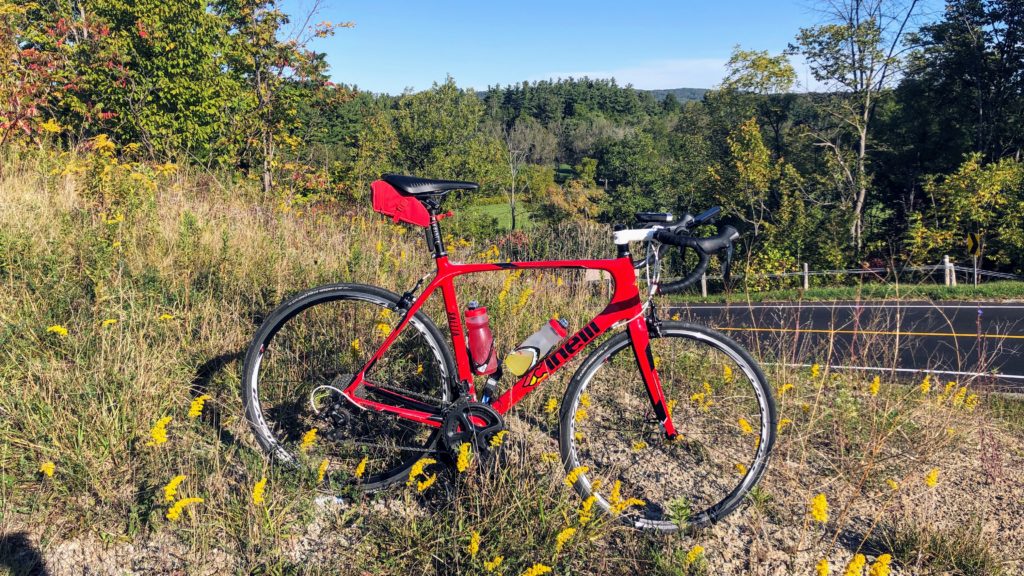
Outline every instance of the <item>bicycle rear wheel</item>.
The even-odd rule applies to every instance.
[[[592,496],[599,507],[637,527],[670,531],[707,525],[731,513],[764,473],[776,435],[776,409],[768,384],[756,362],[735,342],[710,329],[678,322],[663,322],[661,337],[651,336],[651,351],[678,435],[674,440],[667,439],[654,412],[627,333],[618,334],[592,353],[572,378],[560,411],[560,449],[567,473],[577,471],[574,486],[585,500]]]
[[[260,445],[279,461],[317,468],[327,460],[326,488],[355,484],[366,490],[379,489],[402,479],[416,460],[435,453],[438,430],[386,413],[362,409],[340,395],[397,325],[399,295],[373,286],[341,284],[316,288],[300,294],[280,306],[263,322],[248,350],[243,367],[243,397],[248,421]],[[454,374],[454,360],[435,324],[418,312],[384,355],[366,372],[366,380],[373,383],[356,391],[358,397],[394,405],[396,395],[442,411],[450,402],[449,375]]]

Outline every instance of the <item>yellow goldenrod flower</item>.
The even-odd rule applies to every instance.
[[[727,383],[731,382],[733,378],[733,371],[730,365],[723,365],[723,380]]]
[[[850,561],[845,569],[844,576],[862,576],[863,571],[866,564],[866,557],[862,554],[856,554]]]
[[[320,483],[324,480],[329,464],[329,460],[325,457],[321,462],[318,467],[317,476],[317,482]],[[365,469],[365,464],[366,458],[360,463]],[[361,472],[357,466],[357,473]],[[356,476],[357,479],[361,476]]]
[[[952,402],[954,407],[959,407],[964,404],[967,394],[967,386],[960,388],[956,393],[953,398]]]
[[[892,558],[890,554],[883,554],[878,556],[874,563],[870,566],[869,572],[869,576],[890,576],[891,570],[890,565]]]
[[[541,461],[545,463],[555,463],[560,461],[560,457],[558,453],[551,452],[541,453]]]
[[[166,416],[157,421],[155,425],[151,428],[150,433],[151,440],[146,443],[147,446],[157,446],[165,443],[168,441],[168,437],[166,427],[172,421],[172,417]]]
[[[744,476],[746,476],[748,470],[747,466],[742,463],[736,463],[735,468],[739,475]]]
[[[469,442],[464,442],[459,446],[459,450],[456,465],[458,472],[463,473],[469,468],[472,454],[471,447]]]
[[[801,410],[806,413],[810,411],[811,407],[810,404],[806,403],[802,403],[801,406]]]
[[[378,322],[375,327],[375,332],[379,338],[383,339],[388,337],[391,332],[391,328],[388,324],[383,322]]]
[[[350,347],[353,352],[359,352],[360,350],[360,342],[359,338],[355,338],[350,344]]]
[[[306,453],[312,447],[316,440],[317,434],[317,428],[312,428],[304,433],[301,440],[300,447],[300,451]]]
[[[51,118],[39,124],[39,129],[45,133],[56,134],[61,132],[62,128],[60,124],[54,119]]]
[[[469,543],[467,546],[466,551],[470,556],[475,558],[479,551],[481,539],[480,535],[477,531],[473,531],[471,535]]]
[[[202,414],[206,401],[211,399],[211,396],[204,394],[195,398],[191,403],[188,413],[188,417],[192,419],[199,418]]]
[[[117,323],[119,321],[116,319],[111,318],[107,319],[104,319],[101,323],[101,327],[108,327]]]
[[[50,461],[46,461],[41,464],[39,470],[42,474],[51,479],[55,471],[55,466],[54,462]]]
[[[790,383],[785,383],[779,390],[779,396],[783,395],[790,390],[794,389],[794,385]]]
[[[420,458],[410,469],[410,470],[407,482],[407,486],[413,486],[414,484],[421,475],[425,476],[424,470],[428,466],[436,463],[437,461],[431,458]]]
[[[557,409],[558,402],[556,398],[550,397],[547,401],[545,405],[545,412],[548,414],[554,414]]]
[[[506,430],[501,430],[491,438],[489,442],[489,446],[493,448],[497,448],[503,444],[505,437],[509,432]]]
[[[383,248],[384,246],[382,240],[378,240],[376,243],[375,247],[375,251],[379,254],[383,252]]]
[[[265,503],[265,490],[267,482],[267,478],[265,476],[255,483],[251,494],[252,502],[257,505]]]
[[[421,375],[424,371],[424,367],[423,364],[418,364],[416,372],[417,375]]]
[[[561,552],[564,546],[576,533],[576,529],[571,527],[567,527],[558,533],[556,537],[556,553]]]
[[[173,315],[166,313],[162,314],[158,317],[159,322],[160,321],[167,321],[172,320],[175,318]]]
[[[870,385],[869,392],[871,396],[875,396],[879,393],[880,387],[880,377],[876,375],[873,379]]]
[[[666,410],[667,414],[671,417],[673,410],[677,403],[677,399],[671,399],[673,400],[669,400],[666,404]]]
[[[670,319],[674,321],[678,321],[682,318],[681,317],[679,313],[676,313],[672,315]]]
[[[580,395],[580,405],[588,409],[591,405],[591,401],[589,393],[585,392]]]
[[[575,432],[574,434],[574,438],[577,442],[581,442],[584,438],[584,436],[582,432]]]
[[[587,419],[588,415],[586,408],[579,408],[574,415],[574,422],[579,423]]]
[[[968,411],[973,412],[977,407],[979,403],[979,398],[977,394],[971,394],[964,400],[964,406]]]
[[[703,556],[704,552],[704,548],[700,544],[695,544],[688,552],[685,559],[685,565],[688,566],[699,560]]]
[[[928,473],[925,478],[925,483],[929,488],[933,488],[937,485],[939,472],[938,468],[932,468]]]
[[[818,378],[820,374],[820,365],[816,363],[811,366],[811,377],[814,378]]]
[[[828,502],[826,497],[822,492],[812,499],[810,512],[813,519],[820,523],[824,523],[828,521]]]
[[[584,500],[578,513],[580,525],[585,525],[593,519],[593,506],[596,500],[596,496],[593,494]]]
[[[170,521],[176,521],[180,518],[181,514],[185,507],[194,504],[198,504],[204,501],[202,498],[193,497],[189,498],[185,498],[177,501],[168,510],[165,517]]]
[[[829,576],[830,572],[830,566],[827,558],[823,558],[815,565],[816,576]]]
[[[932,385],[930,375],[926,375],[924,379],[921,383],[919,388],[922,395],[927,395],[931,390]]]
[[[69,333],[67,329],[61,325],[52,325],[47,328],[45,332],[55,334],[61,337],[67,337]]]
[[[575,484],[578,479],[580,475],[584,474],[589,470],[589,466],[578,466],[569,472],[565,478],[565,483],[571,487]]]
[[[899,490],[900,486],[898,482],[893,479],[889,478],[891,479],[886,479],[886,482],[890,489],[895,492]]]
[[[635,441],[632,445],[632,450],[635,451],[641,451],[648,447],[647,443],[641,440],[642,441]]]
[[[524,572],[523,572],[521,576],[539,576],[552,572],[551,568],[545,565],[539,563],[534,565]]]
[[[186,475],[177,475],[168,482],[163,489],[164,491],[165,500],[169,502],[173,502],[177,494],[178,486],[186,479]]]
[[[485,562],[484,566],[487,572],[493,572],[499,567],[500,567],[503,561],[503,556],[497,556],[490,561]]]
[[[777,425],[777,432],[780,433],[784,430],[785,427],[792,424],[794,422],[788,418],[782,418]]]
[[[437,475],[433,474],[424,480],[417,483],[417,492],[422,493],[435,483],[437,479]]]
[[[738,419],[738,423],[739,427],[744,434],[753,434],[753,429],[750,423],[746,419],[742,417]]]

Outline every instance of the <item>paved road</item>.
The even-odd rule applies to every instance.
[[[900,302],[847,302],[695,304],[670,307],[669,315],[718,328],[741,342],[765,363],[778,362],[794,365],[805,365],[817,362],[839,368],[870,371],[889,370],[908,375],[929,371],[946,375],[987,387],[1024,392],[1024,305],[975,302],[937,303],[922,301]]]

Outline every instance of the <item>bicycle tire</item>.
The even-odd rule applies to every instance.
[[[756,439],[748,419],[749,433],[739,429],[739,418],[722,422],[711,418],[712,396],[707,397],[708,433],[693,432],[692,417],[703,412],[701,404],[691,405],[691,400],[710,388],[708,373],[698,374],[696,392],[684,399],[679,394],[693,389],[692,375],[658,367],[668,402],[673,403],[672,392],[686,409],[673,411],[673,420],[683,440],[674,444],[665,439],[642,384],[628,333],[617,334],[589,355],[573,376],[561,401],[559,441],[562,461],[567,474],[577,473],[573,486],[584,500],[593,495],[599,508],[636,527],[671,532],[708,526],[733,512],[765,473],[776,436],[777,410],[768,383],[756,361],[739,344],[709,328],[678,322],[664,321],[660,338],[651,333],[652,356],[657,365],[659,350],[666,350],[665,340],[698,343],[700,348],[720,352],[729,363],[733,381],[741,387],[739,374],[745,376],[758,411]],[[710,502],[699,494],[683,494],[669,501],[670,486],[696,482],[697,467],[682,462],[669,470],[675,459],[709,459],[714,470],[722,467],[717,460],[741,459],[752,450],[753,456],[749,463],[729,461],[726,468],[742,464],[746,469],[723,472],[734,474],[739,482],[730,488],[730,480],[721,481],[723,497],[709,496]],[[734,426],[741,444],[724,457],[711,452],[704,438],[716,436],[718,430],[727,430]],[[626,499],[617,491],[621,487],[644,502],[628,510],[616,509]],[[733,395],[721,397],[721,405],[750,406],[751,399]],[[631,383],[621,374],[631,364],[638,401],[625,392]],[[617,484],[610,494],[594,487],[596,479]],[[603,369],[609,370],[601,387],[587,392]],[[669,461],[650,465],[651,454],[669,454]],[[685,350],[680,364],[693,363],[696,356]],[[610,426],[616,419],[632,423],[637,428]],[[623,411],[617,414],[607,407],[621,403]],[[722,445],[733,446],[738,441],[728,436]],[[713,392],[727,391],[717,381]],[[597,429],[605,438],[589,438]],[[579,412],[583,402],[585,416],[581,421]],[[638,415],[645,405],[650,414]],[[651,494],[665,501],[652,502]],[[678,359],[669,358],[669,366]]]
[[[314,308],[342,302],[367,304],[381,310],[397,311],[400,298],[397,294],[375,286],[355,284],[332,284],[311,289],[295,295],[270,313],[257,331],[246,353],[243,368],[242,396],[247,419],[260,446],[277,461],[291,465],[299,464],[300,456],[294,444],[284,441],[283,437],[294,437],[298,430],[283,430],[268,423],[267,408],[261,401],[261,383],[260,372],[266,355],[274,350],[274,340],[286,330],[289,323]],[[398,339],[405,339],[405,333],[410,331],[420,338],[429,350],[426,363],[431,365],[429,371],[424,370],[423,385],[433,391],[437,403],[443,406],[451,402],[452,394],[448,378],[455,373],[455,361],[441,333],[433,322],[421,312],[416,312]],[[435,450],[440,434],[434,430],[413,449],[401,450],[403,456],[393,465],[357,478],[349,476],[342,484],[353,484],[366,491],[381,489],[403,479],[415,461]],[[369,422],[369,418],[388,419],[398,422],[399,417],[370,410],[360,410],[350,404],[345,405],[351,407],[353,426],[365,426],[367,435],[378,434]],[[349,344],[353,351],[365,349],[370,352],[377,350],[367,341],[357,347],[357,340],[346,334],[341,341]],[[372,369],[377,370],[397,346],[397,342]],[[361,366],[362,359],[355,358],[351,364]],[[327,315],[340,325],[342,319]],[[367,420],[362,425],[355,421],[360,418]],[[309,458],[311,466],[317,462]],[[348,470],[354,469],[349,461]]]

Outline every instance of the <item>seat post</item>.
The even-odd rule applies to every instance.
[[[427,208],[430,215],[430,224],[426,231],[426,238],[429,247],[435,260],[447,254],[440,228],[438,216],[440,203],[436,197],[423,199],[423,203]]]

